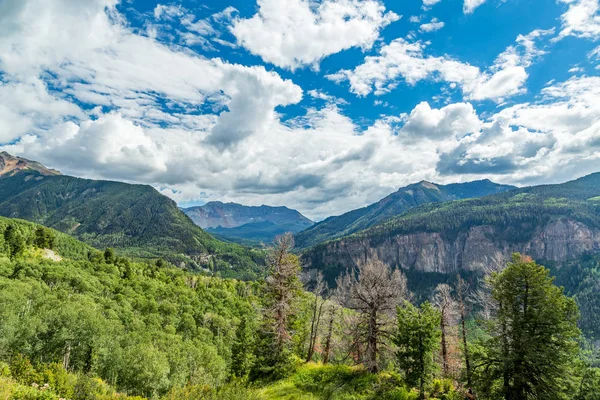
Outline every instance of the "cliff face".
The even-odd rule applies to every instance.
[[[488,226],[474,226],[450,239],[437,232],[421,232],[393,236],[377,242],[361,238],[350,238],[323,245],[306,254],[305,258],[310,268],[338,269],[340,272],[352,267],[358,262],[376,256],[390,266],[424,272],[434,272],[452,274],[460,270],[475,271],[497,270],[504,266],[513,252],[519,252],[530,256],[539,261],[549,261],[561,263],[586,253],[600,251],[600,231],[568,218],[561,218],[536,228],[526,241],[516,242],[505,238],[506,234],[496,227]]]

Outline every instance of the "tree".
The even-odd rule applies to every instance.
[[[8,247],[9,255],[12,259],[20,256],[24,253],[26,246],[26,240],[24,235],[18,227],[10,225],[4,230],[4,239],[5,243]]]
[[[324,280],[322,271],[311,270],[309,273],[308,285],[312,284],[312,291],[314,295],[314,299],[312,309],[311,325],[307,355],[306,361],[308,362],[312,361],[318,336],[318,333],[323,307],[326,300],[324,296],[327,289],[327,284]]]
[[[442,354],[442,371],[444,376],[448,376],[449,371],[448,339],[447,341],[448,332],[448,328],[455,323],[454,322],[456,315],[456,304],[452,296],[452,290],[450,286],[446,284],[439,284],[435,290],[433,298],[433,304],[440,313],[441,348]]]
[[[254,345],[254,335],[252,327],[247,316],[243,315],[236,330],[235,340],[232,346],[232,356],[231,371],[234,376],[241,378],[247,377],[250,371],[254,361],[253,347]]]
[[[53,232],[49,229],[42,226],[38,226],[35,231],[35,236],[34,245],[41,249],[53,249],[55,242],[55,236]]]
[[[408,385],[418,387],[421,399],[425,399],[425,385],[430,382],[435,371],[434,353],[439,349],[441,333],[440,326],[441,314],[427,301],[418,308],[406,300],[404,305],[397,308],[398,330],[393,343],[398,347],[397,354],[397,363]]]
[[[332,302],[329,308],[329,315],[327,333],[325,341],[325,347],[323,357],[323,364],[327,364],[329,361],[331,353],[333,330],[334,320],[335,322],[336,307],[335,303]]]
[[[357,327],[361,340],[366,346],[366,367],[371,372],[377,372],[379,368],[378,359],[380,345],[390,336],[388,329],[390,320],[390,316],[407,292],[406,279],[402,273],[398,270],[391,271],[389,267],[375,257],[358,265],[358,271],[348,272],[337,279],[338,298],[341,304],[360,313]]]
[[[465,369],[467,381],[467,385],[469,389],[472,388],[471,363],[466,328],[466,312],[468,289],[467,284],[460,275],[457,276],[456,291],[460,316],[461,332],[461,336],[463,344],[463,351],[465,362]]]
[[[116,257],[115,252],[113,248],[106,248],[104,252],[104,259],[107,264],[114,264],[116,260]]]
[[[581,333],[577,327],[578,311],[575,301],[563,294],[563,289],[554,285],[548,270],[534,262],[531,258],[515,254],[504,271],[492,274],[490,280],[492,290],[491,297],[497,309],[495,317],[487,324],[486,329],[489,338],[483,344],[483,352],[479,354],[474,366],[479,378],[480,393],[491,398],[499,396],[507,400],[546,399],[567,399],[573,392],[573,370],[579,355],[578,339]]]
[[[290,317],[293,313],[293,304],[302,286],[299,278],[300,264],[298,257],[291,253],[294,243],[292,233],[287,233],[276,238],[273,247],[268,255],[269,275],[266,280],[265,288],[266,306],[263,317],[263,323],[257,348],[257,357],[256,368],[252,373],[252,378],[265,377],[277,378],[283,376],[290,365],[289,348],[291,337],[289,330]]]

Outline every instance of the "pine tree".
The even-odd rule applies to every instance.
[[[301,283],[299,278],[300,264],[298,257],[291,253],[294,244],[292,234],[288,233],[275,238],[275,244],[268,255],[269,271],[265,286],[266,306],[263,317],[263,322],[259,335],[256,351],[257,361],[251,373],[251,378],[276,378],[284,376],[291,366],[291,353],[290,349],[291,335],[289,329],[290,317],[293,313],[294,302],[301,288]]]
[[[477,374],[480,394],[490,397],[500,396],[507,400],[548,399],[566,399],[573,394],[573,369],[578,359],[579,353],[578,339],[581,333],[577,327],[578,311],[575,301],[564,295],[563,289],[554,285],[548,270],[528,258],[514,253],[512,260],[504,271],[491,275],[490,282],[492,290],[491,297],[497,309],[496,315],[486,327],[489,339],[484,342],[482,354],[479,354],[474,366]]]
[[[398,347],[397,354],[397,363],[408,385],[419,388],[420,398],[425,399],[425,385],[431,381],[436,368],[434,357],[435,352],[439,350],[441,333],[440,328],[441,314],[428,302],[423,303],[419,309],[406,300],[404,305],[397,308],[398,324],[398,330],[393,343]]]
[[[13,259],[20,256],[24,253],[26,246],[26,242],[25,237],[21,231],[16,227],[10,224],[6,229],[4,233],[4,239],[5,243],[8,247],[9,255]]]
[[[232,346],[232,357],[231,372],[235,377],[244,378],[248,376],[254,361],[254,332],[246,315],[243,315],[237,328],[236,331],[235,341]]]

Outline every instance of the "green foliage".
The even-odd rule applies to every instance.
[[[250,372],[253,365],[254,361],[255,329],[251,326],[251,322],[247,316],[243,315],[236,330],[235,340],[232,346],[232,355],[231,372],[233,376],[240,378],[246,378]]]
[[[579,355],[579,338],[580,332],[577,327],[578,311],[574,300],[565,296],[562,288],[554,286],[548,270],[529,259],[516,254],[505,270],[492,276],[490,282],[492,289],[492,298],[497,308],[496,318],[491,321],[486,328],[489,337],[475,355],[474,372],[477,378],[479,393],[486,398],[525,399],[567,399],[574,391],[574,377]]]
[[[441,314],[428,302],[423,303],[419,309],[406,300],[403,306],[397,308],[398,328],[394,341],[397,348],[397,364],[407,384],[412,387],[419,387],[421,398],[425,398],[425,388],[432,380],[437,367],[434,361],[434,353],[438,350],[440,342],[440,322]]]
[[[24,257],[12,261],[0,258],[0,360],[11,360],[13,378],[28,384],[45,381],[68,388],[93,386],[97,375],[120,390],[149,397],[166,394],[170,389],[193,385],[221,386],[227,379],[233,361],[232,350],[237,339],[236,329],[244,319],[249,327],[257,326],[257,317],[254,310],[259,308],[258,284],[194,275],[175,268],[159,267],[151,263],[136,262],[120,257],[89,257],[57,261],[41,258],[31,248],[24,251]],[[56,363],[67,366],[68,371],[91,376],[74,386],[56,367]],[[22,228],[34,237],[34,224],[23,223]],[[57,235],[56,248],[61,248],[61,235]],[[20,227],[22,222],[12,221]],[[35,360],[34,366],[27,360]]]
[[[600,255],[585,255],[558,267],[554,266],[550,269],[556,277],[556,284],[564,286],[566,294],[573,297],[577,303],[581,316],[579,322],[579,326],[586,337],[593,340],[600,338],[600,296],[597,295],[600,291]]]
[[[600,368],[588,368],[584,373],[581,379],[577,393],[573,400],[600,400]]]
[[[43,249],[53,249],[55,244],[56,236],[52,230],[42,226],[38,226],[35,231],[35,238],[34,243],[36,247]]]

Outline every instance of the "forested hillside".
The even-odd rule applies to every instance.
[[[114,247],[124,254],[136,257],[163,257],[178,265],[194,269],[203,268],[227,276],[254,279],[263,272],[263,253],[258,250],[252,250],[217,240],[194,224],[177,206],[175,202],[159,193],[150,186],[84,179],[67,176],[47,176],[34,169],[24,169],[0,177],[0,215],[13,218],[21,218],[52,227],[69,234],[97,248]]]
[[[290,234],[277,239],[269,254],[269,278],[255,283],[195,275],[161,261],[133,262],[110,249],[100,252],[57,231],[20,220],[0,219],[0,395],[10,400],[58,400],[161,399],[165,400],[232,399],[462,399],[473,391],[482,399],[504,398],[505,392],[522,399],[550,392],[558,399],[590,400],[600,387],[600,378],[592,353],[580,353],[576,303],[553,284],[548,271],[528,258],[515,255],[504,272],[488,276],[484,291],[474,292],[460,279],[455,287],[440,284],[429,302],[410,304],[405,275],[376,260],[359,266],[359,274],[349,274],[340,279],[336,291],[329,290],[316,270],[301,280],[299,259],[290,252],[293,242]],[[521,315],[523,297],[523,282],[528,282],[527,290],[532,296]],[[517,362],[520,353],[529,360],[527,368]],[[508,330],[499,330],[508,320],[517,322]],[[502,377],[510,377],[509,386],[502,386]],[[512,348],[501,347],[510,341]]]
[[[424,204],[479,197],[514,189],[513,186],[497,184],[488,180],[470,182],[445,185],[440,185],[424,181],[404,187],[386,197],[378,202],[366,207],[354,210],[339,216],[330,217],[295,236],[299,247],[309,247],[325,241],[345,236],[370,227],[401,214],[410,209]]]

